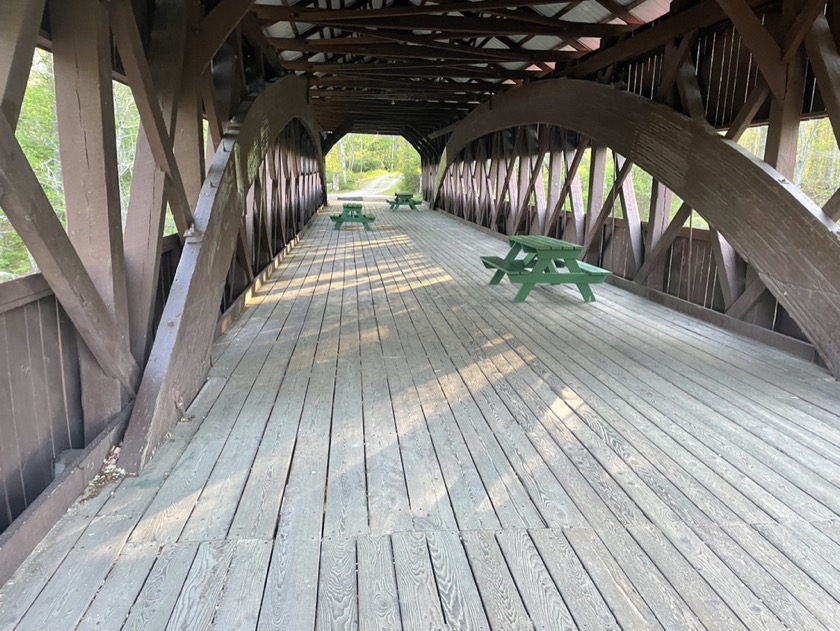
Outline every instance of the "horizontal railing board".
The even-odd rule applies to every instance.
[[[0,313],[5,313],[14,309],[18,308],[52,294],[51,289],[41,274],[37,273],[5,282],[0,284]]]

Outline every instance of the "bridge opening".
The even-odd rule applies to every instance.
[[[325,156],[325,169],[328,195],[332,198],[340,196],[370,197],[393,196],[394,191],[404,191],[414,194],[419,193],[421,182],[421,159],[417,151],[404,137],[395,135],[362,134],[350,133],[338,140]]]

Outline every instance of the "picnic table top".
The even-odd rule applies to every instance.
[[[517,244],[528,250],[536,252],[549,251],[555,252],[559,251],[564,252],[578,253],[582,249],[581,245],[541,235],[514,235],[507,238],[511,245]]]
[[[398,198],[413,198],[413,193],[403,192],[395,192],[394,195]]]

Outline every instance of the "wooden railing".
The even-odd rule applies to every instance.
[[[42,277],[38,274],[0,284],[0,420],[0,529],[5,529],[49,484],[53,476],[53,463],[56,456],[67,449],[83,448],[84,442],[80,396],[81,388],[75,330]]]
[[[84,448],[93,437],[85,437],[81,399],[81,389],[76,331],[41,274],[34,274],[0,284],[0,483],[0,533],[37,498],[53,479],[55,460],[62,452]],[[180,256],[180,240],[175,235],[164,238],[161,260],[157,315],[162,311]]]
[[[710,233],[707,229],[684,227],[670,246],[666,254],[649,275],[643,286],[719,313],[725,312],[718,273],[710,239]],[[635,272],[626,219],[610,217],[601,229],[595,247],[586,260],[610,271],[621,278],[632,280]],[[743,321],[808,344],[808,339],[784,308],[769,292],[765,292],[755,309],[745,317]],[[467,205],[457,204],[444,210],[473,223],[481,216]],[[571,213],[563,212],[560,216],[554,236],[562,239]],[[510,213],[510,202],[506,200],[499,207],[498,216],[505,217]],[[501,226],[487,226],[487,217],[483,215],[484,227],[501,231]],[[521,232],[528,233],[532,226],[526,221]],[[530,205],[525,213],[529,216],[535,215],[535,209]],[[648,225],[642,222],[643,237],[647,236]],[[746,267],[746,263],[738,256],[738,264]]]

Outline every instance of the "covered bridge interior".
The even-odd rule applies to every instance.
[[[836,628],[840,608],[840,179],[818,195],[802,187],[803,121],[824,120],[840,144],[840,3],[835,0],[300,0],[9,0],[0,20],[0,207],[39,271],[0,284],[0,629],[297,629]],[[349,133],[402,135],[421,155],[421,212],[390,209],[383,201],[361,200],[365,213],[377,215],[370,231],[329,221],[342,203],[328,196],[324,156]],[[611,272],[588,302],[571,286],[541,286],[517,303],[510,282],[492,285],[479,257],[501,257],[522,235],[563,241],[574,256],[558,267]],[[35,50],[52,54],[63,212],[47,194],[16,134]],[[113,82],[129,87],[140,118],[128,199],[120,201]],[[760,126],[763,141],[752,151],[738,141]]]

